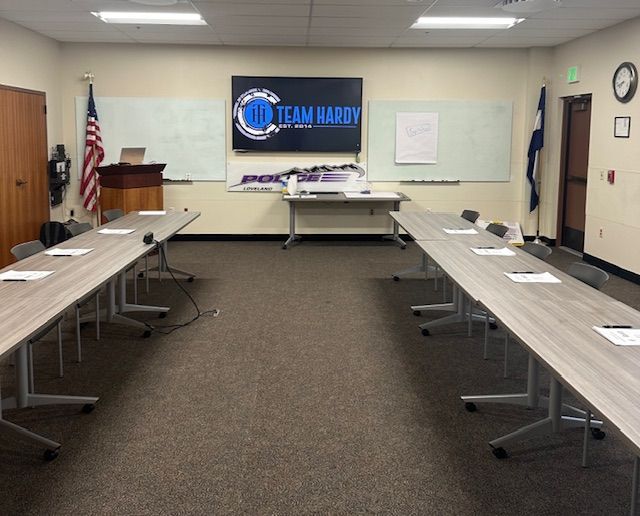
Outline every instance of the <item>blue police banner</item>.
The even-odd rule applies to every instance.
[[[313,78],[232,76],[233,123],[233,150],[250,151],[361,152],[362,94],[362,78]]]

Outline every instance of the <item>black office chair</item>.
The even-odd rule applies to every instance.
[[[508,231],[508,227],[503,225],[494,223],[490,223],[486,228],[487,231],[500,237],[501,239]]]
[[[609,279],[609,275],[603,270],[591,265],[581,262],[574,262],[568,268],[567,273],[573,277],[599,290]]]
[[[466,209],[462,211],[461,217],[470,222],[475,223],[479,217],[479,212],[472,210],[468,210]]]
[[[57,328],[58,349],[59,357],[59,376],[63,378],[63,362],[62,335],[61,324],[64,316],[60,316],[46,326],[33,337],[28,342],[29,389],[33,394],[34,390],[33,357],[33,345],[47,334],[54,328]],[[18,244],[11,249],[10,251],[17,260],[22,260],[45,250],[45,247],[39,239]]]
[[[77,361],[80,363],[82,359],[81,336],[81,320],[80,309],[88,304],[90,301],[95,299],[95,306],[96,336],[96,340],[100,340],[100,299],[99,301],[100,288],[97,288],[79,300],[75,305],[76,327]],[[70,234],[74,237],[93,229],[92,225],[89,223],[77,223],[71,225],[67,228]]]
[[[37,253],[45,250],[46,248],[43,243],[39,240],[34,240],[18,244],[11,248],[10,252],[18,261],[26,258]]]
[[[117,209],[112,209],[102,212],[102,217],[108,222],[115,220],[123,216],[124,216],[124,210],[120,209],[115,208]]]
[[[76,223],[68,226],[67,229],[73,238],[74,237],[85,232],[90,231],[94,227],[89,223]]]
[[[521,247],[522,250],[542,260],[546,260],[549,255],[552,254],[552,249],[549,247],[541,244],[537,244],[532,242],[525,242]]]

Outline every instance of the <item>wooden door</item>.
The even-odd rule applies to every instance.
[[[14,261],[10,251],[11,247],[21,242],[38,239],[41,225],[49,219],[48,166],[48,153],[46,127],[46,97],[44,93],[9,87],[0,85],[0,266],[4,266]]]
[[[584,239],[589,148],[591,105],[591,95],[565,99],[563,147],[563,169],[561,175],[561,212],[558,218],[560,225],[558,233],[562,245],[582,253],[584,246]]]

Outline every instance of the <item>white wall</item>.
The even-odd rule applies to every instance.
[[[37,34],[18,25],[0,18],[0,84],[45,92],[47,103],[47,124],[48,146],[51,147],[59,143],[63,143],[61,102],[62,98],[61,73],[59,68],[61,61],[59,43],[47,37]],[[59,214],[54,212],[51,217],[56,218]]]
[[[521,220],[528,197],[524,181],[525,157],[537,96],[528,83],[540,84],[539,70],[543,65],[550,66],[549,52],[536,53],[525,49],[345,49],[221,47],[106,44],[64,44],[62,48],[64,129],[65,142],[72,150],[75,140],[74,96],[86,95],[87,85],[82,79],[84,72],[91,70],[95,75],[95,95],[100,96],[147,96],[224,98],[230,114],[231,75],[348,76],[364,77],[363,162],[367,159],[367,101],[371,99],[492,99],[511,100],[514,104],[511,181],[503,183],[464,183],[460,185],[414,186],[403,184],[381,183],[375,186],[381,189],[399,188],[414,200],[402,209],[425,209],[460,211],[464,208],[474,208],[490,219]],[[249,193],[226,193],[224,183],[199,183],[192,186],[165,186],[165,206],[202,211],[202,217],[186,229],[191,233],[227,234],[262,234],[287,232],[287,207],[277,194]],[[383,232],[390,222],[382,205],[375,216],[362,216],[365,209],[307,211],[298,218],[299,228],[305,232]],[[290,154],[234,155],[228,138],[228,159],[238,161],[292,160]],[[328,156],[307,154],[305,158],[314,157],[322,164]],[[334,155],[330,157],[351,161],[354,155]],[[80,205],[76,185],[72,185],[76,206]]]
[[[612,76],[618,65],[625,61],[630,61],[640,68],[640,19],[636,19],[579,39],[556,48],[554,59],[554,84],[552,102],[556,110],[552,118],[551,151],[548,161],[551,171],[547,184],[550,198],[557,200],[560,163],[561,119],[560,98],[572,95],[592,93],[592,106],[586,214],[585,243],[585,252],[640,275],[640,175],[640,90],[628,104],[619,103],[614,97],[612,89]],[[614,116],[632,116],[630,139],[613,138]],[[566,68],[574,65],[580,66],[580,83],[566,84]],[[614,185],[610,185],[605,181],[607,169],[616,169],[616,180]],[[548,211],[546,219],[555,224],[557,207],[557,201],[554,210]],[[602,227],[602,238],[598,235]]]

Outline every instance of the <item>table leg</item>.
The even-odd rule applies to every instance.
[[[562,401],[562,384],[553,377],[550,382],[550,395],[548,401],[548,413],[547,417],[534,423],[525,426],[511,433],[493,440],[489,443],[493,450],[494,455],[499,458],[505,458],[508,456],[503,447],[510,444],[526,439],[537,436],[548,435],[559,432],[563,429],[581,427],[585,424],[584,418],[562,415],[563,406]],[[592,427],[597,427],[602,425],[602,421],[592,421]]]
[[[2,408],[21,408],[55,404],[81,404],[88,407],[88,412],[98,400],[98,397],[55,395],[36,394],[29,391],[27,348],[26,343],[15,351],[16,385],[16,397],[3,400],[0,409],[0,430],[13,432],[20,436],[37,442],[47,447],[45,458],[50,460],[56,457],[61,444],[39,435],[11,422],[2,419]]]
[[[301,240],[301,237],[295,234],[295,227],[296,223],[295,220],[295,203],[291,201],[287,201],[289,202],[289,237],[283,245],[282,248],[287,249],[289,245],[297,241]]]
[[[171,274],[167,268],[165,261],[168,262],[168,241],[166,240],[161,243],[162,249],[158,254],[158,266],[154,267],[148,268],[146,273],[147,289],[148,292],[148,281],[151,271],[158,271],[158,279],[161,280],[164,278],[171,278]],[[171,266],[171,272],[175,275],[180,275],[186,277],[189,282],[192,282],[195,277],[195,274],[175,267]],[[145,260],[147,260],[147,256],[145,256]],[[164,260],[162,257],[164,254]]]
[[[631,516],[637,516],[638,512],[638,493],[640,478],[640,457],[636,456],[634,460],[633,472],[632,485],[631,508],[630,513]]]
[[[399,236],[399,225],[397,221],[393,218],[393,235],[384,235],[382,240],[391,240],[399,244],[401,249],[406,249],[406,244]],[[400,201],[393,201],[393,211],[400,211]]]

